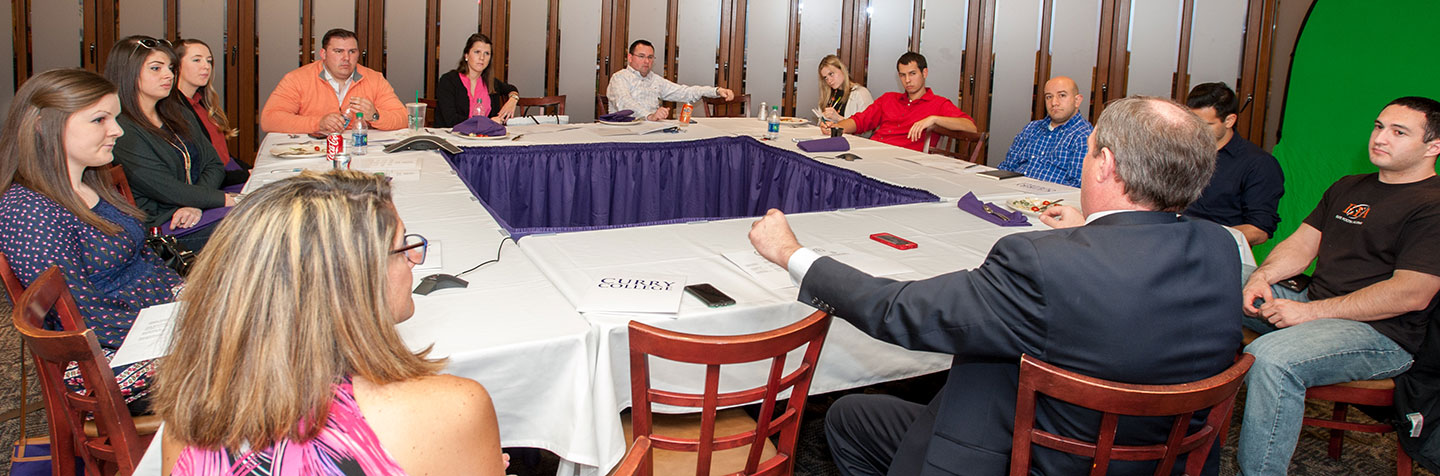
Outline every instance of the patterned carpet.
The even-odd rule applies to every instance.
[[[1395,436],[1347,432],[1342,457],[1338,462],[1327,457],[1328,433],[1306,426],[1301,437],[1288,474],[1298,476],[1371,475],[1395,474]],[[847,393],[890,393],[913,401],[926,402],[943,381],[943,373],[902,381],[811,397],[805,414],[797,450],[796,476],[820,476],[839,475],[830,458],[823,431],[823,412],[837,399]],[[6,451],[0,453],[0,475],[9,474],[10,445],[18,438],[19,377],[18,373],[19,339],[8,319],[10,312],[9,302],[0,297],[0,315],[8,320],[0,329],[0,386],[0,438],[7,446]],[[506,449],[512,456],[513,463],[509,473],[519,476],[546,476],[555,474],[557,459],[551,453],[532,449]],[[1221,476],[1236,475],[1235,451],[1241,407],[1237,406],[1236,417],[1222,453]],[[43,411],[33,411],[26,420],[30,434],[44,435],[47,431]],[[1322,415],[1329,413],[1329,404],[1312,403],[1307,408],[1307,414]],[[38,403],[40,399],[37,388],[33,384],[33,365],[25,365],[30,374],[30,401]],[[1414,472],[1418,476],[1436,476],[1417,465]]]

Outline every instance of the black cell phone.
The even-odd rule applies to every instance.
[[[996,169],[991,171],[977,173],[976,175],[979,176],[996,180],[1001,180],[1020,177],[1024,177],[1024,174],[1016,172]]]
[[[734,299],[720,291],[710,284],[706,283],[699,283],[685,286],[684,290],[704,302],[708,307],[722,307],[732,305],[736,303]]]
[[[1275,283],[1294,292],[1305,292],[1312,280],[1311,276],[1304,274],[1300,274]]]

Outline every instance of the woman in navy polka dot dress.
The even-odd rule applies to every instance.
[[[170,302],[182,280],[144,245],[143,213],[120,196],[106,175],[95,169],[111,162],[115,140],[123,133],[115,119],[121,108],[113,85],[97,74],[77,69],[47,71],[28,80],[16,95],[10,107],[0,139],[0,247],[19,280],[27,285],[52,265],[61,268],[80,312],[108,355],[121,344],[140,308]],[[116,369],[117,380],[133,411],[142,410],[153,368],[148,361]]]

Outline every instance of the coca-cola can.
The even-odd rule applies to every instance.
[[[326,155],[327,159],[333,161],[337,160],[337,156],[344,154],[344,139],[341,133],[337,132],[327,133],[326,140]]]

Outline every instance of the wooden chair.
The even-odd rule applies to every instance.
[[[636,438],[628,452],[616,468],[610,474],[610,476],[639,476],[641,465],[650,452],[651,446],[651,441],[646,437],[643,436]]]
[[[434,127],[435,119],[437,112],[438,102],[434,99],[426,98],[420,98],[419,101],[427,106],[426,107],[424,122],[424,127]]]
[[[9,300],[13,308],[18,309],[17,303],[25,288],[15,275],[3,253],[0,253],[0,281],[2,281]]]
[[[517,100],[517,116],[522,116],[529,115],[527,110],[531,107],[541,107],[543,114],[565,115],[565,109],[566,95],[559,95],[557,96],[549,96],[534,98],[528,98],[522,97]]]
[[[706,476],[712,473],[750,475],[787,475],[792,473],[800,420],[817,360],[830,323],[830,315],[817,311],[797,323],[762,333],[734,336],[702,336],[663,330],[634,321],[629,324],[629,336],[633,408],[632,419],[636,440],[648,439],[654,449],[696,453],[695,462],[689,466],[698,476]],[[706,369],[703,395],[650,388],[649,360],[651,356],[672,361],[704,365]],[[700,425],[697,439],[654,434],[652,414],[654,404],[700,409]],[[731,392],[719,392],[720,365],[763,361],[770,360],[770,371],[765,385]],[[758,422],[747,431],[717,436],[717,408],[757,403],[761,403]],[[746,447],[750,448],[741,466],[717,468],[716,451]],[[644,452],[637,474],[648,476],[657,472],[665,475],[689,473],[689,469],[657,470],[658,464],[652,452]],[[807,347],[796,370],[784,374],[786,355],[803,345]],[[764,444],[777,433],[779,437],[775,456],[762,459]],[[776,417],[777,396],[788,388],[791,392],[785,410]]]
[[[980,163],[981,153],[988,139],[988,132],[972,132],[951,130],[939,127],[935,127],[930,130],[935,136],[933,147],[927,143],[928,153],[942,155],[975,163]]]
[[[52,267],[41,274],[21,296],[11,319],[34,357],[44,396],[52,446],[52,473],[59,475],[76,474],[76,458],[83,460],[85,475],[94,476],[132,473],[149,443],[149,436],[141,437],[121,395],[113,374],[93,332],[86,327],[58,267]],[[64,372],[71,361],[76,363],[87,388],[81,393],[71,392],[64,383]],[[54,310],[63,330],[53,331],[44,329],[45,316]],[[86,421],[92,421],[93,429],[87,436]]]
[[[1090,377],[1067,371],[1025,355],[1021,358],[1011,461],[1009,475],[1018,476],[1028,474],[1033,444],[1063,452],[1094,458],[1091,476],[1105,475],[1112,460],[1139,461],[1160,460],[1155,474],[1170,474],[1179,456],[1187,454],[1186,474],[1200,474],[1213,442],[1219,437],[1223,441],[1235,397],[1246,373],[1254,362],[1254,356],[1245,353],[1229,368],[1219,374],[1199,381],[1173,385],[1142,385],[1121,383]],[[1037,394],[1102,412],[1100,434],[1091,442],[1053,434],[1033,427]],[[1174,416],[1169,438],[1164,443],[1141,446],[1116,445],[1114,441],[1119,415],[1153,417]],[[1210,408],[1205,425],[1197,432],[1187,435],[1192,414]]]
[[[1333,460],[1339,460],[1342,450],[1345,430],[1381,434],[1395,431],[1393,426],[1383,423],[1365,423],[1351,422],[1347,420],[1349,405],[1361,405],[1383,407],[1393,407],[1395,383],[1393,379],[1385,379],[1355,381],[1307,388],[1306,399],[1324,400],[1334,403],[1331,418],[1303,417],[1303,424],[1317,427],[1330,429],[1328,456]],[[1396,474],[1400,476],[1410,476],[1413,471],[1413,462],[1399,442],[1397,433]],[[1247,328],[1243,330],[1244,334],[1243,342],[1247,345],[1261,334]]]
[[[598,108],[596,115],[597,116],[603,115],[611,112],[608,97],[602,94],[597,94],[596,97]]]
[[[741,95],[736,95],[733,99],[728,101],[723,98],[702,98],[706,109],[706,117],[746,117],[746,113],[745,109],[750,102],[751,97],[748,93]]]
[[[129,201],[131,205],[135,205],[135,199],[127,178],[121,165],[117,163],[112,163],[100,167],[98,170],[102,175],[108,176],[111,183],[124,198]]]

